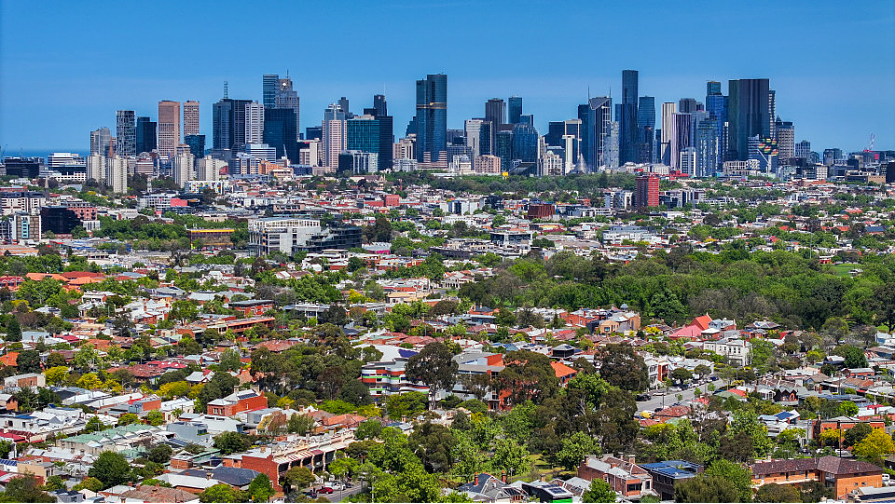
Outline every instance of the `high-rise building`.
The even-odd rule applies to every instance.
[[[638,127],[638,104],[639,94],[638,85],[639,75],[637,70],[624,70],[622,74],[622,102],[616,106],[616,120],[619,124],[619,160],[621,164],[640,161],[640,155]]]
[[[417,140],[416,153],[418,162],[423,163],[447,162],[447,76],[443,74],[430,75],[426,79],[416,81],[416,115],[413,122]]]
[[[343,96],[339,99],[338,103],[345,115],[346,120],[351,118],[354,115],[350,112],[350,108],[349,99]]]
[[[87,157],[86,164],[86,180],[92,180],[98,183],[104,183],[106,178],[106,158],[103,154],[96,152]]]
[[[843,151],[838,148],[829,148],[824,150],[822,156],[823,164],[827,166],[832,166],[839,160],[843,159]]]
[[[795,130],[792,122],[788,121],[782,121],[778,119],[775,123],[775,130],[779,154],[779,158],[783,164],[789,164],[791,160],[797,157],[795,151]]]
[[[757,135],[764,138],[770,137],[771,131],[770,100],[769,79],[740,79],[729,81],[728,120],[728,158],[732,160],[747,160],[749,156],[749,138]]]
[[[675,115],[677,111],[675,102],[665,102],[662,106],[662,120],[660,150],[660,162],[671,167],[672,161],[672,153],[671,148],[672,141],[675,137]]]
[[[255,102],[245,104],[245,127],[244,144],[259,144],[263,142],[264,120],[264,108],[262,104]]]
[[[499,126],[507,123],[506,116],[506,104],[504,100],[500,98],[492,98],[487,101],[485,105],[485,120],[490,122],[495,126],[495,130],[499,129]]]
[[[123,193],[127,192],[127,175],[128,165],[127,158],[116,155],[107,159],[105,174],[105,185],[114,193]]]
[[[512,135],[513,143],[513,159],[528,163],[528,162],[538,162],[538,145],[540,137],[538,131],[533,125],[533,120],[532,116],[528,116],[520,115],[520,117],[513,127]]]
[[[697,152],[695,147],[688,147],[679,152],[679,157],[678,168],[681,173],[691,176],[691,177],[696,176],[697,164]]]
[[[776,138],[776,126],[775,119],[777,118],[776,109],[776,94],[775,90],[769,90],[768,103],[768,116],[770,123],[769,127],[770,131],[769,138]]]
[[[187,101],[183,103],[183,133],[184,137],[188,135],[200,135],[200,105],[198,101]]]
[[[217,150],[228,150],[237,151],[243,148],[245,141],[246,105],[253,102],[249,100],[238,100],[225,97],[213,105],[213,148]]]
[[[110,147],[111,135],[109,128],[103,127],[90,132],[90,154],[99,154],[103,156],[107,155]]]
[[[659,205],[659,177],[652,174],[639,176],[636,178],[635,195],[635,204],[638,210]]]
[[[582,150],[584,161],[591,172],[595,172],[599,167],[608,166],[608,145],[607,140],[612,136],[612,116],[611,97],[595,97],[589,99],[587,104],[579,105],[578,112],[582,125]]]
[[[654,147],[655,137],[655,123],[656,119],[655,110],[655,98],[650,96],[640,96],[637,113],[637,130],[639,150],[638,160],[635,162],[644,163],[651,163],[655,161],[655,151]]]
[[[135,112],[131,110],[118,110],[116,113],[116,141],[115,150],[117,154],[123,157],[132,157],[136,155],[136,131]]]
[[[464,126],[466,141],[466,145],[471,149],[473,156],[473,160],[482,155],[482,136],[483,130],[482,125],[484,121],[481,119],[470,119],[465,121]]]
[[[193,179],[194,167],[194,158],[192,154],[184,152],[177,155],[173,158],[172,167],[174,181],[178,187],[183,188],[185,187],[186,182]]]
[[[205,135],[184,135],[184,144],[188,145],[190,153],[197,159],[202,159],[205,155]]]
[[[338,158],[340,153],[345,150],[347,145],[346,130],[346,120],[345,113],[338,103],[330,104],[324,114],[322,125],[322,165],[333,170],[338,169]]]
[[[374,95],[373,108],[364,108],[364,114],[372,116],[379,122],[379,145],[377,155],[378,169],[383,170],[392,167],[393,163],[394,128],[393,117],[388,114],[387,102],[384,95]]]
[[[158,109],[158,132],[157,139],[159,156],[167,156],[170,160],[176,152],[176,146],[181,143],[180,136],[180,102],[164,100],[159,102]]]
[[[695,149],[696,157],[696,164],[694,172],[691,176],[700,177],[710,177],[715,175],[719,167],[719,145],[717,133],[716,121],[714,118],[701,121],[697,124]]]
[[[291,108],[267,108],[264,112],[263,142],[276,149],[276,156],[278,159],[286,156],[293,163],[298,163],[299,157],[295,116],[295,111]]]
[[[728,150],[728,141],[725,126],[728,122],[728,97],[721,94],[721,83],[717,81],[709,81],[707,84],[706,107],[710,119],[715,120],[718,151],[718,158],[715,165],[721,168],[721,164],[726,158]]]
[[[277,80],[277,87],[275,99],[275,108],[285,108],[292,109],[294,113],[296,140],[299,140],[300,126],[300,99],[293,87],[293,83],[287,72],[287,77]],[[270,108],[266,106],[264,108]]]
[[[686,113],[674,113],[674,136],[671,142],[671,167],[675,169],[680,169],[680,154],[685,148],[693,146],[692,140],[694,136],[695,123],[692,114]]]
[[[512,168],[513,154],[513,132],[510,130],[502,130],[496,133],[495,150],[494,154],[501,159],[501,171],[507,172]]]
[[[136,121],[136,151],[138,155],[145,152],[151,152],[157,148],[157,122],[151,121],[149,117],[138,117]]]
[[[374,96],[373,108],[375,109],[377,117],[386,116],[388,115],[386,98],[383,94],[378,94]]]
[[[810,159],[811,155],[811,142],[807,140],[803,140],[795,145],[795,157],[804,160]]]
[[[518,96],[513,96],[508,98],[507,104],[508,118],[508,123],[512,124],[516,124],[520,121],[523,111],[522,97]]]
[[[697,100],[693,98],[683,98],[679,100],[678,109],[678,113],[691,113],[695,112],[700,109]]]
[[[206,157],[196,161],[196,174],[197,180],[208,181],[216,181],[220,180],[220,171],[228,164],[224,161],[210,157]]]
[[[275,108],[276,106],[275,100],[279,82],[279,74],[264,74],[262,78],[263,82],[262,104],[266,108]]]

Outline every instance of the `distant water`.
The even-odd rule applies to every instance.
[[[71,149],[56,149],[34,150],[23,149],[23,150],[8,148],[5,145],[2,152],[2,157],[16,157],[20,156],[29,157],[40,157],[46,159],[51,153],[69,153],[78,154],[84,157],[90,156],[89,150]]]

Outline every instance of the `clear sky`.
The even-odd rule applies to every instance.
[[[105,125],[114,131],[115,109],[132,109],[156,119],[158,100],[200,100],[202,130],[211,145],[211,104],[222,97],[223,80],[229,81],[230,97],[262,101],[262,73],[289,73],[301,98],[301,127],[319,123],[326,105],[347,95],[354,113],[372,105],[372,95],[385,90],[398,138],[414,112],[414,81],[430,73],[448,74],[448,127],[460,128],[466,118],[484,115],[484,102],[491,97],[524,96],[524,112],[534,114],[537,128],[544,134],[548,121],[572,118],[588,93],[620,95],[622,69],[640,70],[640,94],[655,96],[657,104],[689,96],[704,101],[705,81],[730,79],[767,77],[777,92],[777,115],[796,124],[796,140],[809,139],[815,152],[832,146],[854,151],[866,148],[871,132],[876,134],[876,149],[895,149],[895,0],[861,2],[831,1],[670,2],[666,1],[611,2],[559,0],[465,1],[384,0],[380,1],[186,2],[1,1],[0,6],[0,145],[11,154],[22,148],[88,150],[89,131]]]

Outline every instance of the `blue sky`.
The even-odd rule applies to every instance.
[[[587,93],[620,95],[622,69],[640,70],[640,95],[655,95],[657,103],[687,97],[704,100],[706,81],[727,79],[767,77],[777,92],[777,114],[795,123],[797,140],[809,139],[817,152],[832,146],[854,151],[865,147],[871,133],[876,133],[876,149],[895,149],[895,1],[865,2],[820,1],[806,2],[657,2],[531,1],[416,1],[412,0],[291,2],[71,2],[4,0],[0,3],[0,145],[11,153],[20,149],[88,149],[89,130],[106,125],[114,130],[115,109],[131,109],[156,119],[158,100],[200,100],[202,132],[211,138],[211,104],[222,96],[223,80],[229,81],[230,97],[261,100],[261,74],[290,72],[301,99],[301,128],[320,122],[325,105],[347,95],[353,112],[372,105],[372,95],[385,90],[398,137],[414,112],[414,80],[433,72],[448,74],[448,127],[462,127],[463,119],[483,115],[487,98],[523,95],[525,112],[534,114],[537,127],[545,133],[548,121],[572,118]]]

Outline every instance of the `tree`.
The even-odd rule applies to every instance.
[[[871,299],[871,309],[876,312],[876,319],[888,327],[890,331],[895,329],[895,282],[889,282],[875,288],[873,297]]]
[[[20,342],[22,339],[22,333],[20,324],[17,318],[13,315],[10,319],[7,328],[5,341],[9,342]]]
[[[99,479],[92,477],[88,477],[74,487],[74,490],[86,489],[96,493],[104,488],[103,483]]]
[[[766,503],[796,503],[802,501],[802,497],[798,489],[791,485],[782,485],[771,483],[760,486],[757,491],[755,498],[755,502]]]
[[[395,419],[400,419],[410,417],[414,417],[426,410],[426,396],[420,392],[412,391],[403,393],[399,395],[391,395],[386,398],[386,410],[390,418]]]
[[[139,416],[134,413],[127,413],[118,418],[117,426],[124,426],[133,424],[141,422]]]
[[[20,352],[16,360],[16,365],[20,373],[41,373],[41,364],[40,353],[36,350],[25,350]]]
[[[494,383],[501,392],[508,394],[507,401],[511,404],[521,404],[529,400],[538,404],[553,396],[559,388],[559,381],[547,356],[526,350],[508,352],[504,357],[504,369],[499,372]]]
[[[680,503],[706,503],[711,502],[724,503],[722,502],[731,503],[740,502],[740,493],[732,483],[721,477],[701,475],[675,484],[674,488],[675,490],[674,501]]]
[[[748,502],[751,498],[752,493],[751,480],[751,470],[747,467],[722,459],[718,459],[712,463],[704,473],[708,476],[716,476],[729,482],[736,488],[739,493],[739,502]]]
[[[220,450],[222,454],[227,455],[234,453],[245,451],[252,445],[252,440],[248,435],[230,431],[222,432],[222,433],[215,437],[213,443],[214,447]]]
[[[373,403],[373,400],[369,393],[369,388],[358,380],[350,380],[340,390],[338,398],[342,400],[358,406],[368,405]]]
[[[671,378],[681,384],[691,379],[693,375],[690,371],[685,368],[677,368],[671,373]]]
[[[130,465],[123,456],[115,452],[105,451],[100,454],[88,472],[88,476],[95,478],[102,482],[104,488],[108,488],[112,486],[127,482],[130,478]]]
[[[617,495],[616,493],[607,482],[602,479],[594,478],[589,487],[582,495],[582,502],[587,503],[615,503]]]
[[[64,366],[54,366],[56,367],[51,367],[44,372],[47,384],[54,386],[63,384],[68,381],[69,372],[68,368]]]
[[[226,484],[216,484],[206,489],[206,490],[199,494],[199,501],[205,503],[236,503],[243,502],[247,499],[243,497],[241,492]]]
[[[873,428],[867,423],[859,423],[844,432],[843,441],[845,447],[849,448],[854,446],[858,443],[866,438],[870,434],[873,432]]]
[[[440,342],[434,342],[427,345],[417,354],[409,358],[406,367],[406,375],[408,379],[421,382],[429,386],[429,403],[431,408],[435,403],[434,399],[438,390],[451,390],[456,380],[456,374],[459,366],[457,362],[453,360],[453,354],[447,346]]]
[[[275,491],[271,484],[269,477],[264,473],[260,473],[251,482],[247,490],[248,496],[251,498],[252,502],[267,502],[275,493]]]
[[[455,437],[449,429],[441,425],[426,422],[415,429],[409,438],[409,445],[411,449],[419,458],[429,472],[448,472],[451,468],[453,462],[452,451],[457,442]]]
[[[54,367],[66,367],[67,363],[64,356],[58,352],[51,352],[48,357],[45,364],[48,369]]]
[[[875,429],[872,433],[868,434],[864,439],[856,444],[853,451],[857,457],[882,467],[883,462],[887,455],[895,453],[895,444],[890,436],[886,434],[883,429]]]
[[[8,481],[4,492],[0,493],[0,500],[4,502],[51,503],[56,502],[56,499],[43,491],[36,477],[29,474],[22,476],[18,476]]]
[[[282,478],[285,484],[284,486],[289,489],[288,491],[296,492],[300,491],[315,482],[316,479],[311,470],[306,467],[292,467],[284,473]]]
[[[302,435],[306,435],[311,432],[314,427],[315,422],[313,418],[308,415],[303,415],[293,414],[289,419],[287,423],[287,432]]]
[[[177,300],[172,303],[168,316],[168,320],[176,320],[183,324],[195,320],[198,316],[198,310],[196,306],[193,302],[185,300]]]
[[[327,309],[318,316],[318,323],[323,324],[328,323],[336,326],[341,327],[348,323],[348,318],[344,307],[333,302]]]
[[[598,442],[594,437],[579,431],[562,440],[562,447],[556,455],[556,460],[565,468],[569,471],[575,471],[584,459],[586,455],[601,455],[601,449]]]
[[[157,410],[153,410],[147,414],[146,419],[149,424],[153,426],[159,426],[165,423],[165,415],[161,411]]]
[[[642,357],[637,354],[632,346],[624,344],[611,344],[606,346],[600,369],[600,376],[609,383],[625,390],[640,392],[646,389],[649,385],[648,371]]]
[[[168,463],[173,453],[173,449],[168,444],[160,443],[150,449],[146,456],[146,458],[155,463],[160,464]]]
[[[368,439],[372,439],[378,437],[382,431],[383,427],[381,421],[371,419],[361,422],[358,426],[355,435],[356,438],[361,440]]]

